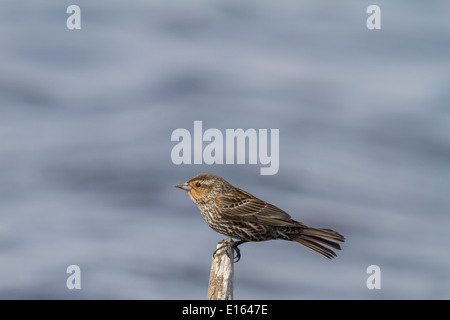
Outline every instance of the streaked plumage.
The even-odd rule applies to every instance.
[[[330,229],[319,229],[311,228],[298,221],[292,219],[290,215],[277,207],[258,198],[243,190],[234,187],[224,179],[208,173],[198,175],[187,182],[175,186],[187,191],[192,200],[196,203],[204,219],[211,228],[220,233],[232,238],[240,240],[235,246],[239,259],[240,255],[237,246],[245,242],[255,242],[280,239],[297,242],[330,259],[336,256],[335,252],[325,246],[340,250],[340,245],[334,241],[344,242],[344,236]]]

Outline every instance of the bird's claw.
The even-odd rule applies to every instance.
[[[241,258],[240,249],[238,248],[239,242],[233,242],[232,247],[236,253],[236,256],[233,258],[235,263],[237,263],[240,259]]]
[[[236,263],[240,260],[241,256],[240,250],[238,247],[238,246],[247,241],[239,241],[235,242],[230,238],[224,240],[220,243],[225,243],[214,251],[213,256],[216,255],[217,252],[226,247],[227,248],[231,247],[236,253],[237,254],[233,257],[230,257],[228,250],[226,252],[228,257],[234,261]]]

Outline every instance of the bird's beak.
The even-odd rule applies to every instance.
[[[192,189],[192,185],[191,187],[186,181],[186,183],[180,184],[175,185],[175,187],[188,191],[190,191]]]

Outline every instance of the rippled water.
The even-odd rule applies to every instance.
[[[212,255],[218,240],[225,238],[207,227],[190,198],[172,185],[183,182],[200,172],[212,172],[280,207],[308,225],[336,229],[348,238],[337,258],[331,262],[297,244],[280,241],[242,245],[242,259],[235,267],[235,299],[448,299],[450,290],[448,239],[450,223],[450,57],[450,4],[446,2],[431,4],[378,1],[382,11],[382,30],[369,31],[365,26],[367,6],[373,3],[296,1],[126,1],[76,1],[82,11],[82,30],[70,31],[66,28],[68,2],[42,1],[38,3],[5,0],[0,3],[0,299],[205,299]],[[260,176],[260,165],[173,165],[170,155],[175,143],[170,140],[172,131],[180,127],[193,131],[194,120],[202,120],[204,129],[280,129],[280,168],[277,175]],[[73,264],[81,266],[81,290],[66,289],[66,267]],[[375,264],[381,268],[381,290],[368,290],[366,267]]]

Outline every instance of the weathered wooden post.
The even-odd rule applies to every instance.
[[[227,239],[218,243],[214,254],[212,260],[208,291],[208,300],[233,300],[233,286],[234,264],[234,250],[232,246],[233,243],[231,239]]]

